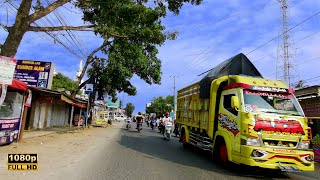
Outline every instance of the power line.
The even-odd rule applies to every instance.
[[[263,44],[254,49],[246,54],[247,55],[248,55],[254,52],[264,46],[268,44],[278,38],[282,36],[283,34],[288,32],[294,29],[304,23],[320,13],[320,11],[317,11],[317,12],[305,19],[299,23],[292,27],[286,31],[275,37]]]
[[[191,66],[199,64],[201,64],[209,59],[209,57],[201,61],[201,63],[198,62],[202,59],[197,59],[199,60],[195,61],[194,60],[200,57],[201,57],[202,54],[207,50],[211,48],[211,47],[215,42],[211,44],[206,48],[199,54],[197,54],[199,55],[190,61],[194,61],[194,62],[192,62]],[[268,2],[262,9],[262,10],[266,9],[266,7],[276,4],[277,3],[269,4],[273,2],[272,1]],[[230,18],[228,17],[234,16],[234,14],[230,16],[227,16],[227,17],[220,19],[223,20]],[[259,9],[251,9],[250,11],[254,12],[258,10]],[[211,51],[206,54],[206,55],[210,54],[213,50],[211,50]],[[188,25],[188,29],[189,27],[191,25]],[[187,67],[187,68],[191,69],[188,67]],[[256,7],[258,7],[257,5]],[[181,73],[180,75],[182,75]],[[239,13],[238,14],[239,16]]]
[[[85,59],[88,53],[84,53],[83,50],[84,49],[86,49],[86,47],[83,42],[79,41],[79,39],[75,37],[73,31],[66,30],[66,31],[71,39],[73,43],[78,50],[84,57]],[[57,10],[53,11],[54,15],[55,15],[62,26],[67,26],[69,25],[66,19],[65,21],[63,16],[62,18],[63,15],[60,15],[60,11],[59,9],[55,9]],[[48,0],[45,1],[49,4],[52,4],[52,2]],[[70,41],[69,42],[72,44]],[[66,39],[68,39],[67,37]]]
[[[63,46],[68,51],[73,55],[78,58],[81,59],[83,58],[80,56],[73,50],[67,46],[57,37],[48,32],[43,32],[45,33],[55,40],[57,42]],[[16,10],[18,10],[18,6],[17,6],[12,2],[8,1],[9,4]],[[45,19],[53,26],[54,26],[52,22],[48,19],[48,16],[44,16],[44,19]],[[35,21],[34,23],[37,27],[41,27],[42,26],[38,25]],[[41,18],[41,19],[38,20],[42,22],[43,22],[45,26],[44,20]],[[40,37],[38,33],[36,33],[39,37]],[[72,44],[67,38],[66,39]]]

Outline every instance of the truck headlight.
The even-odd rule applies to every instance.
[[[313,162],[314,160],[313,156],[311,155],[304,155],[306,156],[302,156],[302,159],[308,162]]]
[[[246,145],[249,146],[261,146],[259,139],[252,138],[248,138],[246,142]]]
[[[298,149],[309,149],[309,143],[305,142],[300,142],[298,146]]]

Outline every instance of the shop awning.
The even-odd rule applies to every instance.
[[[12,83],[11,85],[8,85],[8,89],[17,90],[19,90],[26,91],[27,87],[27,84],[23,82],[16,79],[14,79],[13,78]]]
[[[62,94],[61,97],[61,101],[65,102],[72,105],[73,106],[75,106],[81,108],[86,108],[86,103],[81,102],[73,98],[69,97],[66,95]]]

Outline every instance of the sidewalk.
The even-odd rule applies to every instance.
[[[55,128],[42,130],[38,130],[26,132],[24,138],[22,139],[22,143],[14,143],[0,148],[0,179],[16,180],[21,179],[27,180],[32,179],[56,179],[54,177],[64,173],[66,168],[70,171],[76,167],[80,163],[86,165],[81,160],[86,157],[90,156],[94,151],[98,145],[102,145],[111,140],[112,137],[119,132],[117,129],[111,128],[100,128],[102,127],[79,129],[77,127],[73,128],[65,127],[67,128]],[[39,160],[39,171],[27,171],[23,172],[19,171],[7,171],[7,154],[10,153],[34,153],[38,154]],[[75,172],[71,172],[76,174],[76,169]]]
[[[51,134],[60,133],[66,133],[70,132],[83,130],[85,128],[79,127],[79,128],[76,126],[72,126],[74,127],[58,127],[42,129],[28,131],[24,131],[22,139],[27,139],[37,137],[46,136]]]

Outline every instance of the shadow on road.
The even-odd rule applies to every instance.
[[[119,144],[127,148],[137,151],[141,152],[152,157],[149,158],[158,158],[166,160],[186,166],[195,167],[209,171],[217,173],[224,174],[231,176],[237,176],[248,177],[259,179],[271,179],[275,178],[286,179],[290,179],[287,175],[278,171],[272,170],[261,169],[253,168],[248,166],[238,165],[234,164],[227,168],[223,167],[216,163],[210,160],[209,154],[202,151],[194,148],[184,149],[180,143],[178,143],[178,138],[173,137],[170,141],[165,141],[158,131],[152,132],[152,130],[146,129],[140,134],[133,134],[134,130],[129,130],[122,129],[123,133]]]

